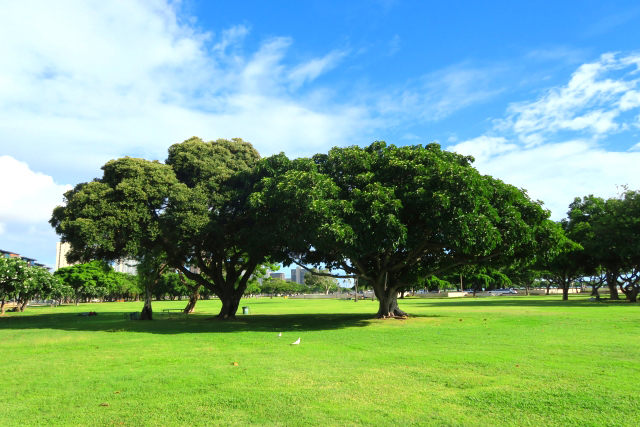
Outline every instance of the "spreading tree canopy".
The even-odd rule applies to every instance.
[[[472,166],[473,158],[442,150],[438,144],[397,147],[383,142],[375,142],[367,147],[334,148],[327,154],[319,154],[306,161],[298,161],[275,179],[263,180],[260,191],[253,196],[253,203],[271,209],[273,215],[287,218],[289,226],[285,231],[290,238],[289,259],[308,268],[313,266],[345,271],[347,275],[360,277],[372,286],[379,301],[378,318],[406,314],[397,306],[397,291],[400,287],[412,285],[420,278],[441,274],[460,266],[474,264],[491,259],[494,266],[509,259],[532,256],[548,234],[549,214],[538,202],[530,200],[525,191],[480,173]]]
[[[179,270],[189,279],[206,288],[222,300],[221,318],[234,317],[250,276],[258,265],[264,262],[273,248],[268,239],[260,237],[260,230],[254,218],[262,217],[253,213],[246,202],[259,175],[252,173],[260,159],[258,152],[248,143],[240,139],[207,141],[194,137],[181,143],[172,145],[165,163],[127,157],[107,162],[102,168],[104,176],[91,182],[80,184],[65,194],[66,205],[55,208],[51,222],[62,239],[71,243],[69,261],[99,259],[108,260],[162,253],[170,267]],[[147,318],[151,318],[150,301],[151,291],[148,289],[144,313]]]

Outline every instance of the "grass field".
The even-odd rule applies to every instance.
[[[253,312],[232,323],[210,320],[220,304],[216,301],[199,301],[194,315],[186,319],[167,319],[148,322],[125,320],[122,313],[141,309],[141,303],[108,303],[52,308],[30,307],[23,313],[9,313],[0,319],[0,365],[3,386],[0,395],[0,426],[212,426],[217,425],[316,426],[395,426],[402,425],[447,426],[636,426],[640,424],[638,393],[640,389],[640,304],[590,302],[584,297],[571,297],[570,302],[561,302],[559,297],[529,297],[518,296],[451,300],[407,299],[400,306],[415,317],[405,320],[373,320],[378,303],[362,301],[267,299],[242,300]],[[183,307],[187,302],[154,302],[154,310]],[[79,317],[77,312],[97,310],[97,317]],[[288,345],[301,337],[301,346]]]

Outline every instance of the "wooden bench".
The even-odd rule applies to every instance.
[[[163,309],[161,313],[160,314],[163,319],[166,314],[168,318],[171,318],[171,313],[176,313],[178,314],[178,318],[181,318],[182,315],[185,315],[186,318],[188,318],[188,313],[184,313],[184,309]]]

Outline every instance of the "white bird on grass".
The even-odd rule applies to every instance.
[[[300,343],[300,338],[298,338],[295,342],[290,345],[299,345]]]
[[[279,332],[278,337],[281,337],[282,335],[282,333],[280,333]]]

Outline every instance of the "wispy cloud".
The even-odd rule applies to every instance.
[[[620,58],[613,54],[605,54],[596,62],[585,64],[579,67],[566,85],[551,89],[534,102],[525,102],[513,104],[508,108],[508,117],[498,122],[497,127],[503,131],[512,130],[520,140],[532,146],[541,143],[550,135],[563,131],[580,131],[587,135],[598,137],[613,133],[625,128],[625,124],[617,121],[621,113],[640,106],[640,97],[636,89],[640,84],[638,69],[640,55],[632,55]],[[618,72],[623,74],[615,78],[610,77],[611,72]]]
[[[297,88],[301,86],[306,82],[312,81],[322,74],[336,67],[340,60],[347,55],[347,51],[341,50],[335,50],[321,58],[315,58],[307,62],[301,64],[297,66],[289,73],[288,77],[291,81],[292,88]]]
[[[401,40],[400,36],[396,33],[392,38],[388,44],[389,46],[389,50],[388,55],[391,56],[398,52],[400,50]]]
[[[245,51],[244,41],[250,30],[247,25],[236,25],[215,34],[201,31],[182,16],[179,3],[132,1],[124,3],[71,0],[55,3],[32,0],[5,2],[0,7],[0,57],[7,58],[0,70],[0,139],[11,142],[7,153],[18,159],[29,159],[30,166],[68,180],[90,179],[107,159],[124,155],[135,155],[163,159],[168,145],[194,135],[211,138],[240,136],[252,142],[263,155],[284,151],[291,156],[308,155],[336,144],[368,142],[377,130],[394,123],[437,121],[460,109],[491,96],[497,90],[486,82],[491,72],[458,66],[427,75],[400,87],[376,88],[366,95],[356,92],[332,97],[333,90],[316,83],[319,77],[330,72],[349,58],[349,50],[336,49],[304,61],[293,61],[288,55],[294,40],[284,37],[265,38],[255,51]],[[38,157],[32,154],[37,146]]]
[[[585,34],[587,37],[596,36],[605,33],[617,27],[633,20],[640,15],[640,7],[635,7],[630,9],[608,15],[602,18],[587,30]]]
[[[505,89],[498,84],[498,77],[504,71],[499,67],[476,68],[466,64],[459,64],[423,76],[415,81],[409,82],[402,89],[391,90],[379,95],[377,103],[377,110],[390,118],[394,117],[401,121],[409,116],[413,120],[429,122],[439,121],[456,112],[469,106],[486,101],[502,92]]]
[[[543,200],[556,219],[562,218],[574,197],[594,194],[605,197],[613,196],[617,191],[617,185],[629,185],[633,188],[640,188],[640,152],[634,151],[637,144],[628,151],[607,147],[607,136],[628,130],[640,105],[636,89],[640,82],[638,67],[640,55],[624,56],[605,54],[598,61],[581,65],[565,85],[550,88],[536,100],[513,104],[508,107],[505,119],[497,120],[493,129],[487,134],[447,147],[451,150],[475,156],[477,166],[482,172],[497,176],[506,181],[527,189],[534,198]]]

